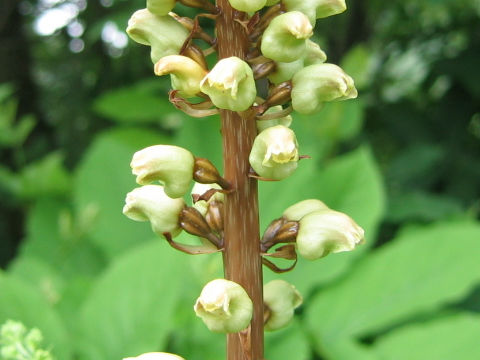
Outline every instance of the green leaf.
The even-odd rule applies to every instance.
[[[318,121],[317,130],[324,137],[331,140],[336,141],[342,140],[343,141],[349,140],[356,136],[361,131],[364,119],[363,102],[358,99],[345,102],[335,102],[327,103],[318,116],[317,123]]]
[[[293,271],[287,273],[281,276],[296,286],[305,297],[313,287],[331,280],[339,276],[346,271],[352,261],[373,244],[377,227],[382,216],[384,207],[384,192],[381,178],[371,152],[364,147],[351,153],[337,158],[329,163],[322,169],[317,168],[313,160],[302,160],[296,172],[290,177],[281,182],[267,183],[260,183],[260,207],[262,218],[262,228],[264,229],[270,221],[281,216],[284,209],[299,201],[310,198],[316,198],[322,200],[331,208],[346,213],[365,229],[367,242],[355,251],[347,253],[333,254],[319,261],[312,262],[301,258]],[[276,277],[269,271],[265,271],[266,282]]]
[[[38,292],[30,285],[15,277],[6,275],[0,273],[0,325],[9,319],[20,321],[29,328],[37,327],[42,333],[45,339],[43,343],[47,346],[51,346],[53,355],[58,359],[67,360],[72,359],[71,349],[66,331],[57,314],[47,303],[42,295]]]
[[[361,89],[367,87],[371,82],[372,76],[371,72],[372,64],[372,55],[373,51],[367,48],[364,44],[360,44],[351,49],[343,58],[341,64],[342,69],[350,75],[354,80],[356,89]]]
[[[389,210],[387,213],[387,220],[397,222],[417,220],[424,221],[431,221],[443,219],[457,215],[461,215],[463,212],[462,206],[459,200],[450,197],[437,195],[425,192],[417,191],[404,193],[390,197],[389,206]]]
[[[28,283],[40,294],[42,294],[45,299],[49,304],[54,305],[60,300],[61,295],[64,285],[64,281],[51,264],[39,258],[28,256],[20,256],[15,258],[8,268],[8,273]]]
[[[94,142],[87,152],[76,173],[74,195],[77,212],[81,212],[90,207],[96,208],[98,213],[90,233],[93,242],[99,246],[108,256],[112,257],[134,245],[151,238],[153,234],[148,223],[141,223],[130,220],[122,214],[126,194],[138,186],[135,182],[135,177],[131,172],[130,164],[133,154],[144,147],[157,144],[169,144],[169,140],[148,131],[136,128],[121,128],[101,134]]]
[[[179,305],[176,312],[175,329],[172,338],[173,343],[170,352],[177,354],[186,359],[224,359],[226,351],[225,334],[210,332],[206,326],[200,318],[196,316],[192,309],[192,305],[200,293],[202,287],[198,286],[197,293],[192,297],[188,299],[186,295],[184,299]]]
[[[195,156],[207,158],[221,171],[223,165],[222,148],[222,140],[220,130],[221,126],[219,116],[211,116],[203,119],[189,117],[185,119],[175,138],[174,143],[191,151]]]
[[[69,228],[63,225],[65,217],[69,214],[69,209],[68,204],[58,200],[50,199],[42,199],[33,205],[28,215],[26,225],[27,235],[21,245],[20,252],[20,262],[24,258],[35,258],[49,264],[55,268],[56,272],[66,279],[80,276],[92,276],[97,274],[103,267],[105,263],[104,256],[85,234],[79,234],[68,232]]]
[[[165,350],[169,332],[173,328],[172,320],[177,302],[190,287],[188,259],[186,255],[172,249],[163,241],[155,241],[146,243],[114,261],[108,269],[98,280],[80,311],[78,348],[84,360],[111,359],[120,359],[146,352]]]
[[[389,360],[404,359],[413,360],[438,359],[476,360],[480,358],[480,346],[478,346],[480,337],[480,315],[465,313],[444,318],[426,323],[410,325],[405,326],[382,337],[375,343],[374,350],[382,360]]]
[[[471,254],[480,253],[480,223],[458,222],[456,223],[441,223],[428,226],[422,229],[417,228],[404,232],[392,242],[366,257],[350,269],[350,276],[334,286],[324,290],[313,299],[306,314],[307,322],[319,345],[350,336],[363,336],[375,333],[415,314],[433,310],[447,303],[463,298],[474,285],[480,281],[480,272],[473,270],[478,268],[478,259]]]
[[[343,360],[347,359],[362,360],[380,360],[376,353],[372,351],[370,347],[366,345],[362,344],[351,338],[336,338],[322,342],[321,348],[321,352],[324,357],[329,360]]]
[[[96,99],[93,105],[93,109],[99,114],[117,122],[135,124],[153,122],[161,122],[168,115],[178,113],[176,109],[168,100],[167,92],[162,81],[156,80],[154,88],[151,81],[140,82],[132,86],[108,91]]]
[[[63,166],[63,154],[54,151],[40,160],[30,164],[22,169],[20,176],[21,186],[20,194],[21,198],[28,200],[49,196],[62,196],[68,194],[71,188],[71,179],[70,175]]]
[[[279,359],[309,360],[311,358],[310,349],[306,336],[298,321],[295,320],[285,328],[274,332],[265,332],[265,358],[274,360]]]
[[[326,103],[320,112],[312,115],[293,114],[294,120],[291,127],[295,132],[300,145],[300,150],[302,154],[319,155],[323,157],[331,153],[339,142],[350,140],[357,136],[362,129],[364,118],[364,102],[359,99],[346,101]]]

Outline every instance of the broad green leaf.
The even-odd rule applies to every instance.
[[[320,112],[312,115],[304,115],[295,113],[292,115],[294,120],[291,127],[295,132],[298,140],[301,153],[322,158],[332,153],[340,142],[350,140],[359,134],[362,128],[364,119],[364,102],[360,99],[356,99],[343,102],[338,102],[326,103]]]
[[[165,241],[154,240],[139,246],[134,250],[115,260],[103,275],[99,278],[79,312],[79,340],[77,346],[83,360],[120,359],[146,352],[165,350],[169,333],[173,327],[172,321],[178,301],[191,286],[190,279],[190,269],[187,256],[169,247]]]
[[[265,358],[270,360],[283,359],[308,360],[311,359],[310,348],[307,340],[306,335],[301,327],[299,322],[295,320],[285,328],[277,331],[265,333]]]
[[[271,220],[281,216],[284,209],[299,201],[310,198],[316,198],[325,202],[329,207],[346,213],[365,229],[367,243],[352,252],[346,253],[334,254],[315,262],[300,259],[293,271],[286,273],[282,277],[296,286],[305,297],[313,287],[331,280],[345,272],[353,259],[357,257],[373,244],[377,227],[383,213],[384,205],[384,191],[380,175],[371,153],[366,149],[362,148],[351,153],[335,159],[320,169],[316,167],[313,160],[302,160],[296,172],[290,177],[284,181],[271,183],[261,183],[260,188],[260,207],[263,230]],[[265,273],[266,281],[278,277],[267,269]]]
[[[59,196],[68,194],[71,188],[71,179],[70,175],[63,166],[63,155],[59,153],[54,152],[39,160],[26,166],[21,172],[19,178],[21,186],[19,196],[23,199],[30,200],[45,196]]]
[[[29,284],[15,277],[0,273],[0,325],[9,319],[16,320],[21,322],[30,328],[36,327],[41,330],[45,340],[44,344],[51,347],[52,354],[58,359],[67,360],[72,359],[71,349],[67,333],[57,314],[48,304],[42,295]]]
[[[166,138],[156,135],[155,132],[134,128],[121,128],[101,134],[94,142],[87,152],[77,171],[75,181],[74,198],[77,212],[81,212],[90,207],[95,207],[98,213],[90,233],[92,239],[110,258],[136,244],[152,237],[152,232],[148,223],[141,223],[130,220],[122,214],[126,194],[139,186],[135,182],[135,177],[131,172],[130,164],[133,154],[140,149],[152,145],[170,143]]]
[[[361,360],[384,360],[379,358],[375,352],[373,352],[369,346],[362,344],[351,338],[338,338],[336,339],[330,339],[326,341],[321,344],[317,343],[317,347],[321,353],[323,357],[329,360],[344,360],[348,359]]]
[[[93,107],[97,113],[110,119],[122,123],[137,123],[156,122],[158,123],[164,121],[169,114],[173,114],[178,111],[168,100],[167,92],[161,81],[155,78],[157,86],[153,88],[150,81],[145,82],[141,82],[132,86],[119,89],[111,90],[103,94],[95,100]]]
[[[343,58],[341,64],[342,69],[350,75],[354,79],[355,85],[357,89],[361,89],[366,87],[371,84],[372,76],[371,72],[372,64],[372,57],[373,51],[367,48],[364,44],[360,44],[351,49]]]
[[[386,173],[386,180],[397,187],[401,186],[408,189],[428,186],[437,181],[439,174],[437,170],[444,160],[447,150],[438,145],[434,145],[427,143],[421,143],[421,144],[409,146],[398,154],[390,163]]]
[[[477,314],[465,313],[451,316],[426,323],[410,325],[405,326],[382,337],[375,343],[373,348],[382,360],[392,360],[403,359],[414,360],[437,359],[476,360],[480,358],[480,348],[479,344],[480,334],[480,316]]]
[[[364,118],[363,103],[360,99],[356,99],[345,102],[337,102],[327,103],[322,111],[317,115],[315,115],[317,123],[317,133],[321,135],[326,140],[330,140],[336,142],[349,140],[356,136],[361,130]]]
[[[187,117],[180,128],[174,141],[175,144],[185,148],[192,152],[195,156],[207,158],[221,171],[223,165],[222,160],[222,139],[220,131],[221,127],[219,116],[211,116],[203,119]]]
[[[202,287],[199,286],[194,296],[189,298],[185,297],[178,307],[175,316],[175,329],[172,334],[172,347],[171,352],[179,355],[186,359],[225,359],[226,346],[225,341],[225,334],[211,332],[199,317],[196,317],[192,307],[201,291]]]
[[[462,206],[460,201],[454,198],[445,196],[441,196],[425,192],[416,191],[412,192],[403,193],[390,197],[389,206],[389,210],[387,213],[387,220],[397,222],[417,220],[424,221],[432,221],[444,219],[449,217],[461,215],[463,212]]]
[[[436,309],[449,302],[457,301],[465,296],[472,287],[480,281],[480,272],[476,271],[478,267],[478,258],[471,255],[480,253],[480,224],[467,222],[440,223],[404,232],[392,242],[360,260],[350,271],[350,276],[333,286],[320,292],[312,301],[306,314],[308,326],[317,340],[317,345],[351,336],[363,336],[375,333],[415,314]]]
[[[19,260],[33,258],[38,259],[50,265],[55,268],[56,272],[66,279],[79,276],[89,276],[96,275],[103,267],[105,263],[104,255],[100,251],[85,234],[79,233],[71,232],[69,227],[65,228],[63,219],[69,212],[69,205],[59,200],[51,199],[43,199],[36,202],[29,212],[26,223],[27,235],[21,245],[20,251]]]
[[[51,264],[39,258],[28,256],[18,256],[8,268],[8,273],[28,283],[40,294],[42,294],[44,298],[49,304],[54,305],[60,300],[64,285],[64,281]]]

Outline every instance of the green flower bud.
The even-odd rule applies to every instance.
[[[297,203],[287,208],[283,213],[283,217],[290,221],[298,221],[308,214],[318,210],[322,210],[329,209],[322,201],[315,199],[307,199],[309,200],[304,200]]]
[[[195,158],[190,152],[180,147],[169,145],[154,145],[141,150],[135,153],[130,164],[133,174],[137,176],[136,182],[141,185],[146,185],[159,180],[165,187],[165,193],[172,198],[177,198],[181,197],[189,190],[193,176],[194,164]]]
[[[155,64],[154,71],[157,76],[163,76],[161,75],[171,74],[171,80],[172,88],[179,91],[179,95],[186,97],[192,97],[200,92],[200,83],[207,73],[200,65],[189,57],[178,55],[170,55],[162,58]]]
[[[345,100],[357,97],[357,91],[354,85],[353,79],[349,76],[337,65],[325,63],[308,66],[296,73],[292,80],[293,88],[291,94],[293,108],[298,112],[304,114],[310,114],[320,110],[324,102],[337,100]]]
[[[209,203],[215,201],[224,202],[225,195],[220,192],[216,192],[208,201],[200,200],[194,203],[193,206],[195,208],[204,216],[206,215],[208,209]],[[202,195],[206,192],[211,189],[222,189],[219,185],[215,183],[211,184],[203,184],[195,182],[191,192],[192,195]]]
[[[304,59],[299,59],[292,62],[275,62],[275,70],[270,74],[266,77],[275,85],[283,82],[291,80],[295,73],[301,70],[304,66]]]
[[[347,9],[346,5],[345,0],[318,0],[316,6],[316,19],[327,17],[338,14],[343,12]]]
[[[256,90],[254,78],[252,70],[248,64],[237,57],[229,57],[219,61],[201,82],[200,87],[203,92],[208,95],[212,101],[218,108],[236,111],[243,111],[248,109],[254,102],[256,95]]]
[[[294,310],[302,304],[303,300],[301,295],[294,286],[283,280],[274,280],[264,285],[264,302],[268,307],[269,311],[267,320],[264,326],[265,330],[272,331],[285,327],[290,323],[294,315]]]
[[[258,120],[256,123],[258,132],[261,132],[266,129],[274,126],[281,125],[286,126],[284,127],[289,127],[292,121],[292,115],[288,115],[277,119],[267,120]],[[277,105],[270,108],[265,112],[265,114],[269,114],[281,111],[282,110],[282,106],[281,105]]]
[[[279,180],[286,178],[296,169],[299,157],[298,152],[298,144],[294,132],[290,129],[281,125],[277,125],[264,130],[255,138],[249,158],[250,164],[259,176],[270,179]]]
[[[148,11],[149,11],[153,14],[161,16],[166,15],[174,8],[176,1],[177,0],[147,0],[146,2]]]
[[[180,233],[181,229],[179,225],[179,214],[186,205],[183,198],[173,199],[166,195],[162,186],[158,185],[147,185],[135,189],[127,194],[123,210],[123,214],[135,221],[150,221],[152,229],[155,233],[161,236],[163,233],[168,232],[174,237]]]
[[[304,65],[307,66],[325,62],[327,58],[326,53],[322,50],[318,44],[308,39],[306,43],[307,47],[307,48],[304,59]]]
[[[151,46],[151,59],[154,64],[164,56],[178,54],[189,34],[188,30],[173,18],[169,15],[161,16],[154,15],[146,9],[141,9],[134,13],[128,22],[128,26],[126,30],[131,39],[140,44]]]
[[[213,332],[234,333],[241,331],[249,326],[253,312],[253,304],[250,298],[244,289],[237,283],[223,279],[217,279],[208,283],[203,289],[193,308],[198,316],[201,317],[207,327]]]
[[[313,28],[308,19],[302,12],[296,11],[292,11],[279,15],[273,19],[263,33],[261,45],[261,51],[266,57],[279,62],[292,62],[303,57],[306,50],[306,40],[313,35]]]
[[[346,10],[345,0],[282,0],[286,10],[289,11],[299,11],[303,13],[308,17],[310,21],[313,26],[315,25],[316,19],[330,16],[338,14]]]
[[[177,355],[169,353],[159,352],[153,352],[149,353],[145,353],[140,355],[136,357],[131,357],[125,358],[122,360],[185,360],[185,359]]]
[[[265,6],[267,1],[265,0],[229,0],[230,5],[235,9],[240,11],[249,12],[254,12],[261,9]]]
[[[363,243],[364,239],[364,230],[353,221],[350,217],[343,213],[328,209],[315,211],[307,215],[300,219],[298,232],[296,241],[298,253],[305,258],[309,260],[313,260],[321,258],[331,253],[335,253],[352,250],[359,244]]]

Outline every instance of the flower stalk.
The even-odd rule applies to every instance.
[[[263,359],[263,293],[262,262],[260,253],[258,203],[257,188],[257,180],[248,176],[250,167],[248,158],[254,140],[257,134],[255,116],[255,112],[249,111],[238,113],[227,110],[220,110],[222,126],[224,165],[224,178],[232,184],[234,191],[225,195],[224,212],[224,266],[225,278],[241,285],[247,292],[253,303],[253,315],[248,336],[244,339],[238,334],[227,334],[227,360],[242,360]],[[217,6],[223,15],[218,17],[216,24],[218,52],[220,59],[235,56],[241,59],[245,59],[248,51],[248,35],[243,27],[235,20],[241,13],[233,9],[227,0],[217,0]]]

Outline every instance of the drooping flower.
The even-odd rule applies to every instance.
[[[308,214],[301,218],[299,222],[299,228],[296,240],[298,253],[303,257],[309,260],[313,260],[321,258],[331,253],[335,253],[354,250],[353,249],[364,241],[364,230],[352,219],[346,214],[329,209],[315,211]]]
[[[152,229],[155,233],[161,236],[165,233],[170,233],[173,237],[179,234],[181,230],[179,223],[179,214],[186,205],[182,198],[172,199],[166,195],[162,186],[158,185],[146,185],[133,190],[127,194],[123,210],[123,214],[135,221],[150,221]]]
[[[234,111],[245,111],[252,105],[255,100],[256,94],[256,88],[252,69],[246,62],[236,57],[229,57],[219,61],[213,68],[204,78],[200,84],[201,91],[210,96],[210,98],[215,106],[222,109],[226,109]]]
[[[244,289],[238,283],[223,279],[217,279],[208,283],[203,289],[195,304],[194,309],[197,315],[201,317],[206,326],[213,332],[234,333],[244,330],[250,323],[253,312],[253,304],[250,298]]]
[[[264,56],[278,62],[292,62],[303,57],[306,50],[306,40],[313,35],[313,28],[308,19],[302,12],[296,11],[292,11],[277,16],[273,19],[265,30],[262,36],[261,51]]]
[[[292,89],[291,96],[293,109],[302,114],[310,114],[320,110],[324,102],[344,100],[349,99],[356,98],[358,94],[352,78],[336,65],[327,63],[311,65],[306,67],[295,74],[292,80]]]
[[[294,286],[283,280],[274,280],[264,285],[264,301],[268,308],[268,317],[264,326],[266,331],[272,331],[280,329],[288,325],[292,321],[294,314],[294,310],[302,304],[303,300],[302,296]]]
[[[128,26],[126,30],[131,39],[138,43],[151,47],[151,59],[154,64],[163,57],[170,55],[178,54],[189,34],[188,30],[172,17],[170,15],[160,16],[153,14],[147,9],[142,9],[135,12],[128,21]]]
[[[134,154],[130,165],[132,169],[132,173],[137,176],[136,180],[139,185],[146,185],[158,181],[165,186],[165,192],[169,197],[178,198],[182,196],[189,190],[193,176],[195,158],[189,151],[183,148],[171,145],[155,145],[142,149]]]
[[[296,169],[299,158],[298,151],[298,144],[294,132],[286,126],[281,125],[277,125],[264,130],[255,138],[249,158],[250,164],[257,174],[264,178],[280,180],[289,176]]]
[[[322,210],[329,209],[322,201],[315,199],[308,199],[296,203],[286,209],[283,213],[283,217],[290,221],[298,221],[308,214],[318,210]]]
[[[207,73],[207,71],[200,66],[197,62],[188,57],[179,55],[170,55],[162,58],[155,64],[154,69],[155,75],[160,76],[170,74],[172,87],[173,89],[178,90],[180,95],[188,98],[194,96],[200,92],[200,83]]]

